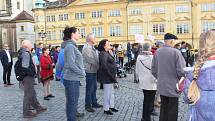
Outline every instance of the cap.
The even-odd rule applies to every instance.
[[[177,40],[179,38],[177,36],[169,33],[166,33],[164,36],[164,40],[168,40],[172,39]]]

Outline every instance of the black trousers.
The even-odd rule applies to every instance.
[[[151,121],[151,114],[154,108],[154,102],[155,98],[156,90],[143,90],[144,95],[143,108],[142,117],[142,121]]]
[[[119,63],[121,66],[122,67],[123,67],[124,61],[124,57],[119,57],[118,60],[119,58]]]
[[[161,94],[161,104],[160,113],[160,117],[159,121],[177,121],[178,115],[178,97],[172,97],[162,96]]]
[[[12,65],[10,62],[9,64],[3,65],[3,78],[4,84],[10,84],[10,79],[12,67]]]

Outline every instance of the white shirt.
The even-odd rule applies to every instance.
[[[9,51],[10,50],[5,50],[6,53],[8,58],[8,62],[10,63],[11,61],[11,57]]]

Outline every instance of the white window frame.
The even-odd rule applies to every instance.
[[[202,32],[206,32],[212,29],[215,29],[215,21],[207,22],[209,21],[203,21],[202,24]]]
[[[183,13],[191,11],[189,10],[189,6],[187,5],[177,5],[176,8],[176,13]]]
[[[189,24],[185,23],[181,23],[176,25],[176,30],[177,34],[189,34]]]
[[[115,10],[110,10],[109,12],[109,16],[112,17],[122,16],[121,15],[121,13],[120,9],[113,9]]]
[[[112,37],[117,36],[122,36],[122,30],[120,25],[110,25],[109,28],[109,36],[114,36]]]
[[[205,3],[201,5],[201,11],[204,12],[215,11],[215,3]]]
[[[129,11],[129,15],[141,15],[142,13],[142,9],[140,8],[131,8]]]
[[[86,38],[86,31],[85,30],[87,29],[83,28],[79,28],[79,32],[81,36],[81,38]]]
[[[85,19],[85,13],[83,12],[78,12],[80,13],[75,13],[75,18],[76,20]]]
[[[152,14],[164,14],[165,12],[165,7],[153,7],[152,10]]]
[[[141,23],[137,23],[139,24],[133,24],[129,25],[129,35],[142,34],[143,34],[143,27]]]
[[[156,34],[164,34],[165,32],[165,24],[160,23],[158,24],[153,24],[153,33]]]

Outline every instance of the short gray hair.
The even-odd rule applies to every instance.
[[[94,33],[89,33],[86,38],[86,42],[88,42],[92,39],[90,38],[95,38],[96,37]]]
[[[151,49],[151,44],[149,43],[145,43],[139,46],[139,54],[143,54],[144,52],[152,50]]]

